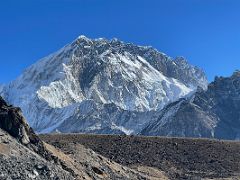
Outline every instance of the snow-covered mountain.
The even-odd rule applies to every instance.
[[[102,38],[98,39],[90,39],[84,36],[81,36],[58,51],[42,59],[27,69],[15,80],[4,86],[1,95],[10,103],[22,108],[23,113],[31,126],[38,132],[51,132],[57,130],[61,132],[81,132],[104,133],[114,133],[137,134],[154,118],[157,113],[167,105],[178,100],[183,97],[191,95],[198,87],[206,89],[208,84],[205,75],[202,70],[187,63],[185,59],[181,57],[173,59],[151,47],[138,46],[130,43],[125,43],[116,39],[108,40]]]

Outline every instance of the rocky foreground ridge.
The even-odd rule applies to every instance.
[[[0,180],[7,180],[17,179],[22,180],[30,180],[34,179],[39,180],[53,180],[96,179],[151,179],[151,176],[142,173],[127,167],[118,164],[108,159],[81,145],[76,145],[74,150],[77,152],[77,156],[73,156],[70,154],[65,154],[59,150],[50,145],[45,143],[41,140],[39,138],[28,125],[22,115],[20,108],[16,108],[7,104],[1,97],[0,100]]]
[[[139,180],[196,179],[238,179],[240,176],[240,156],[239,151],[240,145],[238,142],[218,141],[195,139],[161,138],[157,137],[125,136],[116,136],[69,134],[41,135],[41,140],[28,125],[23,117],[20,109],[8,105],[0,97],[0,179],[7,180],[17,179],[24,180],[54,180],[61,179],[65,180],[78,179],[120,179]]]

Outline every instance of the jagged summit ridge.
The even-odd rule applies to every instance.
[[[199,69],[189,64],[183,59],[178,58],[174,60],[153,48],[149,47],[139,46],[129,43],[125,43],[119,40],[95,39],[90,39],[84,36],[80,36],[75,40],[58,51],[42,59],[24,71],[24,73],[14,81],[4,87],[2,94],[9,102],[17,106],[21,107],[31,126],[39,132],[49,132],[56,129],[63,123],[67,123],[68,120],[81,122],[78,128],[83,129],[82,123],[88,128],[91,124],[92,129],[101,129],[103,125],[107,125],[109,129],[117,129],[135,132],[131,119],[121,119],[121,113],[126,112],[144,113],[150,111],[161,110],[166,105],[179,99],[187,95],[195,90],[198,86],[206,90],[207,81],[203,72]],[[100,115],[95,115],[87,122],[85,121],[89,114],[93,115],[95,111],[100,109],[104,112],[103,117],[110,115],[104,106],[110,104],[117,107],[118,118],[116,123],[110,116],[106,122],[97,118]],[[91,104],[91,110],[85,109]],[[144,121],[139,117],[139,122]],[[126,123],[123,127],[123,122]]]
[[[240,139],[240,105],[240,75],[239,71],[235,71],[232,76],[228,77],[216,77],[214,82],[210,83],[207,91],[200,90],[195,93],[191,98],[185,99],[180,99],[179,101],[170,104],[162,110],[159,116],[155,119],[149,122],[140,134],[147,135],[161,135],[191,137],[203,137],[223,139],[229,139],[233,140]]]
[[[154,48],[150,46],[138,46],[131,43],[125,43],[122,41],[115,38],[109,41],[107,39],[103,38],[92,40],[84,36],[79,36],[82,38],[76,39],[75,43],[91,45],[93,48],[96,44],[98,52],[100,47],[102,47],[101,50],[106,50],[106,47],[108,53],[112,52],[116,52],[120,53],[126,51],[127,51],[134,55],[139,55],[146,59],[153,67],[168,77],[172,77],[179,80],[189,87],[193,88],[199,86],[204,89],[206,89],[208,84],[206,77],[203,71],[199,68],[195,66],[189,64],[185,58],[179,56],[174,59],[161,52]],[[88,45],[84,47],[89,47]]]

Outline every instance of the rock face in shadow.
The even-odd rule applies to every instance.
[[[74,179],[75,174],[68,169],[63,167],[64,162],[48,150],[47,149],[44,143],[34,132],[29,126],[23,116],[20,108],[9,105],[0,96],[0,163],[0,179],[41,179]]]
[[[151,122],[145,127],[141,133],[143,135],[164,135],[171,136],[194,137],[203,137],[225,139],[240,139],[240,72],[237,71],[230,77],[225,78],[221,77],[216,77],[214,82],[209,85],[207,92],[199,89],[190,99],[180,99],[179,101],[169,104],[161,113],[158,118]]]
[[[49,161],[54,161],[55,163],[62,164],[62,162],[55,156],[47,150],[45,146],[43,141],[36,135],[34,131],[28,124],[22,113],[21,109],[18,107],[13,107],[12,105],[8,105],[1,96],[0,98],[0,129],[1,129],[5,131],[10,135],[15,138],[22,144],[32,151],[36,153],[45,159]]]
[[[12,136],[17,139],[23,144],[35,150],[40,152],[44,150],[43,142],[39,139],[39,138],[34,132],[32,128],[30,128],[22,114],[21,110],[20,108],[9,105],[4,101],[2,97],[0,97],[0,128],[6,131],[7,132]]]

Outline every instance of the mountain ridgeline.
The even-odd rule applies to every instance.
[[[172,136],[195,137],[207,137],[229,139],[237,139],[239,126],[238,100],[239,76],[237,71],[231,78],[219,78],[209,85],[203,71],[197,67],[190,65],[182,56],[173,59],[149,46],[139,46],[129,43],[125,43],[117,39],[107,40],[102,38],[98,39],[91,39],[81,36],[58,51],[42,59],[28,68],[14,81],[0,88],[1,94],[8,102],[21,108],[31,127],[39,133],[47,133],[56,131],[65,133],[74,132],[108,134],[132,134]]]
[[[169,105],[163,109],[159,118],[150,123],[141,133],[145,135],[164,135],[175,136],[198,137],[203,137],[223,139],[240,139],[240,72],[236,71],[231,77],[226,78],[220,77],[216,77],[214,82],[210,83],[207,91],[200,90],[195,93],[191,98],[185,99],[181,99],[178,101]],[[175,131],[169,131],[172,127]]]

